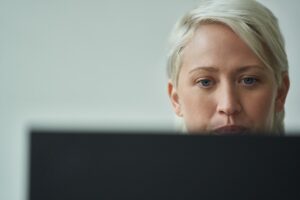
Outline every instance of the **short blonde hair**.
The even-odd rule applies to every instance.
[[[284,38],[283,37],[280,30],[277,19],[270,10],[255,0],[203,0],[198,7],[192,10],[182,17],[176,24],[172,32],[170,39],[170,50],[167,59],[167,72],[169,78],[175,87],[177,87],[179,74],[181,67],[181,53],[182,51],[193,36],[196,30],[201,24],[208,23],[221,23],[231,28],[249,47],[261,60],[265,65],[273,71],[278,86],[281,85],[282,76],[282,72],[288,72],[288,62],[285,50]],[[272,131],[279,133],[283,133],[284,129],[283,118],[284,120],[284,110],[274,116],[274,126]]]

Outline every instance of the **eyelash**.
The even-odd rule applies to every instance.
[[[250,87],[256,85],[259,81],[260,80],[255,77],[245,77],[241,79],[241,84],[242,84],[247,87]],[[245,81],[249,81],[252,83],[245,83]]]
[[[214,81],[210,79],[205,78],[207,79],[202,79],[197,81],[197,83],[200,87],[205,88],[209,88],[213,85],[211,84],[214,84]],[[206,85],[209,84],[210,83],[210,85]]]
[[[251,87],[255,85],[259,82],[259,79],[255,77],[246,77],[242,78],[239,82],[240,83],[244,86],[247,87]],[[213,86],[214,82],[213,80],[206,78],[202,79],[201,79],[195,82],[202,88],[207,89]],[[244,81],[250,81],[250,84],[249,82],[247,83]]]

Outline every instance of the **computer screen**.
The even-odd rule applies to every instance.
[[[75,200],[83,199],[90,200],[109,199],[113,200],[120,199],[235,199],[253,199],[278,198],[291,199],[291,197],[300,197],[299,187],[300,151],[300,137],[235,136],[197,136],[160,133],[115,132],[117,133],[101,131],[64,131],[34,130],[30,135],[29,189],[28,196],[29,200],[63,200],[70,199]]]

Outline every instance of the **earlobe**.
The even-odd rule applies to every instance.
[[[289,90],[290,84],[289,78],[287,72],[284,72],[281,77],[282,77],[282,82],[278,89],[277,93],[276,102],[276,112],[280,112],[284,110],[284,107],[287,95]]]
[[[176,89],[171,81],[169,81],[168,84],[168,94],[172,104],[173,109],[175,112],[177,116],[182,117],[181,106],[180,107],[179,97]]]

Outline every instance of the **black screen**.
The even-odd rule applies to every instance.
[[[234,136],[193,136],[187,135],[122,133],[55,131],[33,131],[30,135],[30,157],[29,200],[63,200],[70,199],[74,200],[125,199],[214,199],[263,199],[268,198],[299,199],[300,195],[299,185],[300,155],[300,137]]]

